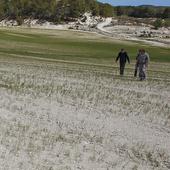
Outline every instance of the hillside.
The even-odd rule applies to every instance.
[[[23,20],[23,19],[28,18],[38,19],[50,21],[57,23],[64,21],[69,21],[79,17],[86,12],[90,12],[95,16],[109,17],[116,16],[126,16],[144,18],[152,17],[155,18],[170,18],[170,7],[166,7],[144,6],[135,7],[129,6],[122,7],[118,6],[119,7],[114,7],[108,4],[104,4],[96,1],[97,0],[73,0],[75,1],[69,0],[44,0],[42,3],[42,0],[0,0],[0,19],[8,18],[17,20],[18,24],[22,24]]]
[[[92,12],[93,15],[101,15],[106,17],[114,15],[113,14],[113,8],[111,5],[99,3],[95,0],[73,0],[75,1],[69,0],[44,0],[42,4],[42,0],[33,1],[35,0],[1,0],[0,3],[0,18],[6,18],[6,17],[19,20],[17,21],[22,23],[22,19],[25,18],[43,19],[55,22],[59,22],[65,20],[69,20],[72,18],[76,18],[88,11],[88,12]]]

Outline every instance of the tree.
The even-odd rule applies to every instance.
[[[164,25],[163,20],[161,19],[157,19],[153,24],[156,30],[157,29],[158,29]]]
[[[116,6],[116,12],[117,16],[120,16],[124,14],[124,11],[122,7],[118,6],[117,8]]]
[[[99,15],[99,6],[97,2],[96,1],[92,1],[94,2],[90,5],[90,9],[92,13],[92,15],[97,16]]]
[[[165,8],[165,9],[162,15],[163,18],[170,18],[170,6],[169,8]]]
[[[5,1],[3,0],[1,1],[0,2],[0,19],[4,17],[5,13]]]
[[[83,0],[73,0],[75,1],[71,1],[70,4],[70,12],[71,16],[75,18],[78,17],[85,12],[85,1]]]
[[[107,4],[100,4],[99,9],[99,14],[104,17],[112,17],[114,13],[114,9],[111,5]]]

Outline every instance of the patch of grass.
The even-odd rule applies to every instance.
[[[81,33],[79,32],[77,33],[69,31],[48,31],[39,30],[39,32],[33,31],[29,34],[29,29],[17,30],[11,29],[0,29],[0,52],[7,54],[13,54],[27,56],[47,58],[58,59],[73,61],[83,61],[97,63],[103,63],[108,64],[112,63],[117,56],[118,51],[119,52],[120,48],[125,48],[129,54],[130,58],[133,60],[135,59],[138,49],[145,48],[150,55],[152,61],[166,62],[170,62],[170,56],[169,58],[170,48],[162,48],[158,47],[146,46],[143,44],[127,42],[116,41],[100,36],[95,35],[97,34]],[[84,38],[87,36],[88,38]]]

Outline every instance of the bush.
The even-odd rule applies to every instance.
[[[24,21],[24,20],[21,16],[17,16],[16,19],[18,25],[22,25]]]
[[[164,23],[162,19],[157,19],[153,24],[155,28],[155,29],[159,29],[159,28],[164,26]]]
[[[165,27],[170,27],[170,19],[165,19],[165,24],[164,22]]]

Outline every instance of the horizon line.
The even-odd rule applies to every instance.
[[[134,3],[130,4],[131,3],[127,4],[121,4],[123,3],[118,4],[118,2],[116,3],[117,2],[114,3],[110,1],[100,0],[96,0],[99,2],[105,4],[109,4],[116,7],[117,6],[130,6],[134,7],[143,6],[148,6],[163,7],[170,7],[170,4],[165,3],[161,4],[157,4],[156,2],[156,4],[152,3],[148,3],[148,5],[146,1],[146,4],[144,1],[142,5],[142,3],[140,4],[141,3],[137,4],[132,4]]]

